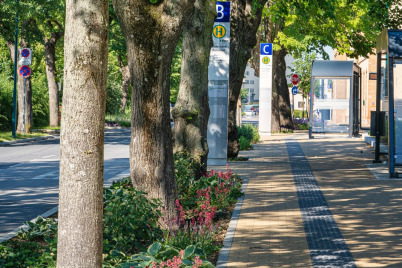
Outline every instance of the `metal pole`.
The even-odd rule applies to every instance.
[[[25,133],[25,115],[26,99],[26,79],[25,77],[23,78],[24,84],[23,82],[24,87],[23,98],[23,129],[22,131],[24,135]]]
[[[17,7],[15,21],[15,41],[14,62],[14,80],[13,99],[12,120],[12,137],[16,139],[16,122],[17,96],[17,83],[18,79],[17,72],[17,62],[18,52],[17,54],[18,48],[18,12],[19,0],[16,0],[17,4]]]
[[[310,98],[310,102],[309,123],[309,139],[311,139],[313,138],[312,134],[313,122],[313,113],[314,97],[313,99],[314,93],[314,77],[311,77],[311,83]]]
[[[378,52],[377,57],[377,71],[376,92],[376,111],[375,116],[376,114],[375,122],[376,126],[375,131],[376,129],[375,138],[375,158],[372,163],[381,163],[380,158],[379,160],[380,152],[380,115],[381,95],[381,62],[382,54]]]
[[[398,178],[398,174],[395,170],[395,117],[394,100],[393,69],[393,57],[390,57],[389,60],[388,70],[389,74],[388,78],[388,82],[389,88],[388,86],[389,94],[389,128],[388,130],[389,138],[388,142],[389,146],[389,152],[388,156],[389,160],[389,169],[390,177],[393,178]]]
[[[354,109],[354,105],[353,101],[354,97],[353,90],[353,73],[350,79],[350,94],[349,107],[349,132],[348,137],[350,138],[352,137],[353,129],[353,120],[354,115],[353,113]]]

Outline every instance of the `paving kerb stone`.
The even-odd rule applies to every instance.
[[[23,143],[37,141],[49,139],[53,139],[55,137],[52,135],[47,135],[49,136],[37,137],[30,138],[17,140],[12,141],[0,142],[0,146],[6,145],[10,145],[19,143]]]

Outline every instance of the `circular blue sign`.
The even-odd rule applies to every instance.
[[[25,78],[29,77],[31,74],[31,68],[28,66],[24,65],[20,67],[19,71],[19,75]]]
[[[292,86],[292,93],[293,95],[297,95],[298,93],[298,87],[294,86],[293,88]]]
[[[30,50],[28,49],[22,49],[21,52],[21,56],[24,57],[29,57],[30,55]]]

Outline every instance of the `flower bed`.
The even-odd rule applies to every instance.
[[[223,238],[234,204],[241,193],[241,179],[229,170],[222,172],[211,171],[197,179],[194,173],[197,168],[196,162],[185,153],[175,154],[175,171],[179,197],[176,201],[178,212],[177,217],[163,220],[159,200],[149,200],[146,194],[133,188],[130,180],[126,178],[104,189],[104,226],[103,247],[104,267],[213,267],[223,242]],[[15,238],[0,244],[0,267],[55,267],[57,252],[57,219],[43,219],[39,217],[35,223],[27,223],[28,229],[19,231]]]

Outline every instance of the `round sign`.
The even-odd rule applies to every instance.
[[[298,87],[294,86],[293,88],[292,86],[292,93],[293,95],[297,95],[298,91]]]
[[[218,38],[222,38],[225,37],[226,33],[226,30],[224,26],[220,25],[216,25],[213,30],[213,33],[214,37]]]
[[[297,85],[299,81],[299,76],[297,74],[293,74],[291,77],[291,81],[293,85]]]
[[[25,78],[29,77],[31,74],[31,68],[29,66],[25,65],[24,65],[20,67],[19,70],[19,75]]]
[[[21,56],[24,57],[29,57],[30,55],[30,50],[28,49],[22,49],[21,52]]]
[[[269,64],[270,60],[271,59],[267,56],[266,56],[262,58],[262,62],[265,64]]]

